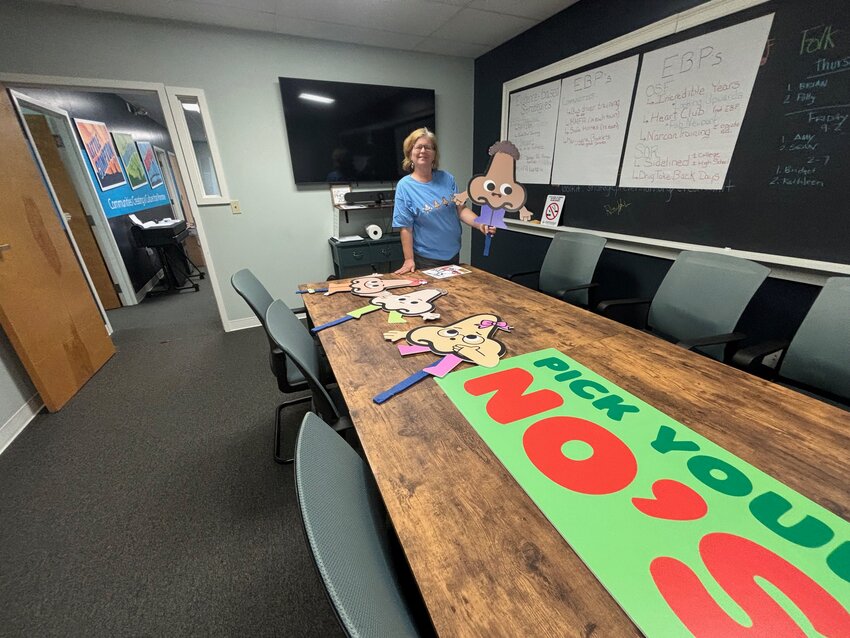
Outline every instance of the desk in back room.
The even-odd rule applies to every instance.
[[[381,337],[387,329],[397,329],[382,311],[319,332],[389,513],[439,635],[444,636],[640,635],[638,629],[524,492],[432,379],[427,379],[379,406],[371,398],[426,365],[422,356],[401,358],[395,346]],[[480,312],[495,312],[515,329],[500,339],[507,345],[507,357],[553,347],[841,517],[850,518],[849,472],[846,455],[850,445],[850,414],[806,396],[769,383],[646,334],[473,268],[471,274],[431,282],[450,293],[437,301],[441,325]],[[303,295],[313,323],[325,323],[367,303],[365,299],[342,293],[331,296]],[[408,328],[422,324],[419,319],[409,319]]]

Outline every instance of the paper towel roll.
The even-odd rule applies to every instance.
[[[365,229],[367,234],[369,238],[373,240],[377,240],[381,238],[383,234],[382,230],[380,226],[373,224],[369,224]]]

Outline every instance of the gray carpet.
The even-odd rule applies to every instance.
[[[207,279],[199,292],[149,299],[139,305],[109,312],[117,353],[58,414],[40,413],[0,458],[0,636],[335,636],[341,633],[308,554],[295,501],[292,468],[272,461],[273,409],[283,398],[268,367],[265,333],[259,328],[224,334]]]

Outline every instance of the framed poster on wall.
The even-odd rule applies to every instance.
[[[113,132],[112,135],[131,187],[134,190],[148,183],[146,173],[140,156],[132,136],[127,133],[123,133]]]
[[[137,141],[136,143],[140,152],[141,156],[148,178],[151,188],[155,188],[160,187],[163,183],[163,175],[154,154],[152,146],[149,141]]]
[[[101,122],[75,118],[75,123],[101,190],[105,191],[125,184],[126,180],[119,161],[117,152],[114,146],[108,130],[105,124]]]

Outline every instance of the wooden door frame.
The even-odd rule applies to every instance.
[[[77,142],[69,114],[64,110],[53,107],[11,88],[9,92],[20,117],[24,117],[20,108],[25,107],[55,118],[55,122],[61,126],[60,135],[68,148],[73,150],[66,155],[72,162],[66,166],[85,212],[94,222],[92,228],[95,239],[100,249],[112,280],[120,286],[119,298],[124,306],[137,304],[130,278],[109,225],[108,220],[86,171],[85,161],[82,155],[82,150]],[[43,175],[54,203],[61,210],[57,197],[30,132],[24,120],[24,130],[36,157],[36,161]],[[63,217],[63,223],[71,235],[70,229]],[[104,309],[98,297],[98,306]],[[88,280],[88,271],[84,268]]]
[[[7,88],[47,88],[104,92],[139,91],[155,92],[159,100],[167,129],[181,173],[185,176],[190,174],[187,148],[191,150],[191,138],[183,139],[178,133],[178,126],[172,111],[164,83],[93,79],[0,72],[0,81],[6,84]],[[212,288],[223,329],[233,323],[228,320],[224,306],[223,295],[215,270],[213,257],[208,248],[209,243],[197,203],[198,199],[190,180],[184,180],[184,185],[187,191],[189,204],[204,256],[207,278]]]

